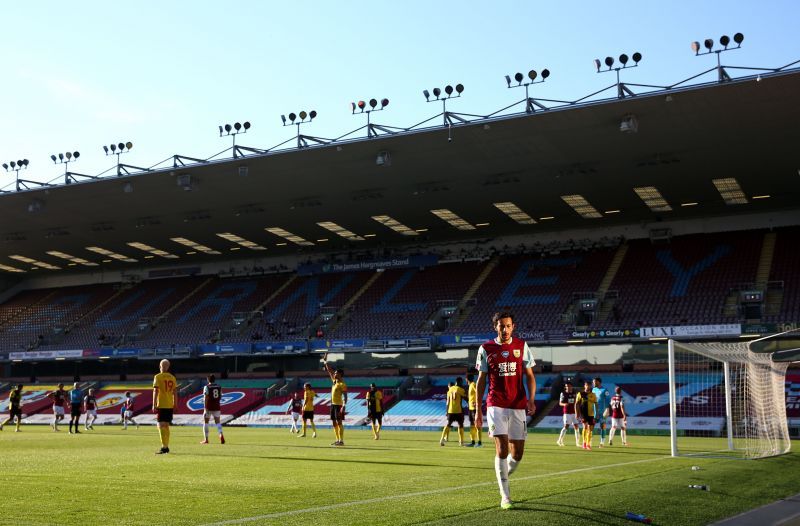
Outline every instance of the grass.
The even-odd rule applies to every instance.
[[[800,454],[755,461],[668,457],[667,437],[631,437],[632,446],[591,450],[555,446],[555,435],[530,434],[524,460],[510,482],[517,509],[501,512],[493,465],[494,448],[460,448],[452,442],[445,447],[438,446],[438,433],[385,430],[381,441],[372,441],[369,431],[348,429],[345,448],[331,448],[332,431],[320,427],[319,438],[297,438],[284,429],[225,428],[227,444],[220,445],[214,434],[210,445],[201,445],[199,428],[173,428],[170,455],[153,455],[159,444],[154,427],[124,430],[112,425],[76,436],[40,426],[27,426],[18,434],[8,427],[0,434],[0,469],[4,476],[5,503],[0,524],[159,525],[197,525],[261,516],[244,524],[464,525],[579,524],[624,525],[627,510],[645,514],[661,525],[702,525],[800,492]],[[688,489],[688,484],[709,484],[711,492]]]

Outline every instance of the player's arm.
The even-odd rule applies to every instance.
[[[475,423],[478,428],[482,427],[482,403],[485,391],[486,385],[486,372],[480,370],[476,384],[476,404]]]
[[[583,421],[583,416],[581,412],[582,393],[580,392],[576,394],[575,403],[575,411],[576,417],[579,421]]]
[[[620,410],[623,418],[623,422],[627,420],[627,414],[625,410],[624,401],[623,403],[621,399],[620,402]]]
[[[325,370],[329,375],[331,381],[334,381],[334,372],[335,372],[332,367],[328,364],[327,359],[328,353],[325,353],[322,358]]]
[[[536,411],[535,401],[536,387],[536,383],[535,376],[533,372],[533,367],[536,365],[531,351],[526,342],[524,345],[524,366],[529,398],[527,404],[527,413],[530,415],[534,415]]]
[[[159,389],[157,385],[154,385],[153,389],[152,402],[152,411],[156,413],[157,407],[157,401],[159,393]],[[123,405],[124,409],[125,405]]]

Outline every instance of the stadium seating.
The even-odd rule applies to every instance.
[[[764,322],[800,322],[800,250],[798,250],[798,240],[800,240],[800,228],[793,228],[778,229],[774,257],[770,277],[770,281],[782,282],[781,303],[780,313],[776,315],[765,315]]]
[[[598,325],[610,327],[652,326],[689,324],[736,323],[740,319],[723,316],[723,307],[730,290],[755,279],[764,232],[727,233],[692,235],[673,238],[669,244],[653,244],[648,240],[634,240],[629,243],[629,250],[610,288],[619,292],[616,308],[617,315]]]

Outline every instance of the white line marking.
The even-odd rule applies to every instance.
[[[223,526],[251,522],[261,520],[279,518],[307,513],[323,512],[346,507],[378,503],[392,500],[432,495],[486,486],[497,485],[496,480],[472,484],[394,495],[387,495],[382,497],[334,504],[267,514],[205,524],[200,526]],[[555,476],[568,475],[589,471],[593,471],[632,465],[670,459],[670,456],[659,457],[613,464],[572,469],[553,473],[551,472],[510,479],[510,482],[523,481]]]

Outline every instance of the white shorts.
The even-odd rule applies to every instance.
[[[87,416],[88,415],[95,416],[96,418],[97,414],[97,410],[95,409],[90,409],[86,411]]]
[[[301,417],[301,413],[291,412],[291,416],[294,421],[299,421]]]
[[[54,415],[59,416],[64,416],[64,410],[63,406],[53,406],[53,411]]]
[[[526,409],[511,409],[492,406],[487,408],[487,421],[490,436],[507,435],[510,440],[525,440],[527,436],[526,413]]]
[[[612,418],[611,421],[611,428],[615,429],[617,428],[624,429],[626,428],[625,421],[623,418]]]
[[[579,422],[575,414],[576,413],[566,413],[568,414],[563,414],[563,423],[565,426],[572,425],[579,425]]]
[[[124,414],[124,417],[129,419],[133,418],[133,411],[127,410],[126,410]]]
[[[220,417],[220,411],[218,410],[214,411],[210,410],[204,410],[204,411],[203,415],[205,420],[207,420],[211,417],[213,417],[217,421]]]

